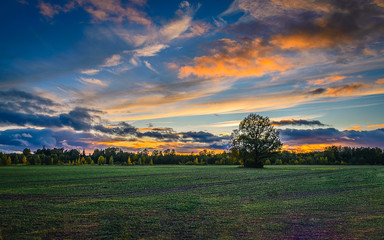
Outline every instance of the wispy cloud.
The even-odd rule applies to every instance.
[[[87,83],[94,84],[104,87],[108,86],[108,84],[98,79],[94,78],[88,78],[80,77],[80,80]]]
[[[320,79],[310,80],[307,82],[312,85],[324,85],[341,81],[347,77],[345,76],[332,76],[324,78]]]
[[[326,126],[326,125],[317,120],[313,120],[295,119],[289,119],[287,120],[273,121],[270,123],[274,126],[311,126]]]
[[[110,67],[119,65],[122,63],[121,59],[121,55],[117,54],[115,54],[105,60],[105,63],[101,66],[104,67]]]
[[[51,18],[56,14],[60,13],[59,12],[56,8],[49,3],[41,2],[40,3],[38,6],[40,8],[40,12],[41,14]]]
[[[211,127],[219,128],[230,127],[234,127],[239,125],[241,121],[242,120],[230,120],[232,121],[228,121],[220,122],[209,125]]]
[[[373,125],[366,126],[369,128],[384,128],[384,124],[375,124]]]
[[[100,69],[88,69],[84,70],[79,71],[83,74],[90,75],[94,75],[100,72]]]
[[[55,15],[61,12],[67,12],[77,7],[80,7],[90,14],[95,22],[100,21],[108,21],[121,22],[125,20],[135,23],[139,24],[148,25],[152,23],[150,19],[146,15],[144,12],[140,11],[132,6],[128,5],[123,6],[120,0],[98,1],[100,0],[73,0],[64,5],[52,4],[41,0],[38,6],[41,14],[51,18]]]
[[[169,45],[158,43],[159,44],[149,45],[139,49],[134,50],[134,57],[149,57],[157,55],[160,51],[169,47]],[[125,51],[125,53],[129,53],[133,51]]]
[[[145,61],[143,61],[146,67],[155,73],[158,74],[158,71],[152,67],[152,66],[149,62],[144,60]]]

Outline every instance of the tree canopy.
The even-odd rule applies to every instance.
[[[239,129],[234,130],[231,136],[232,140],[231,147],[232,154],[239,157],[242,160],[245,167],[251,167],[262,168],[264,164],[264,160],[270,157],[281,149],[282,145],[279,136],[279,132],[272,126],[268,117],[263,117],[257,114],[251,113],[244,120],[240,122]]]

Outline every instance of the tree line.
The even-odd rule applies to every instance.
[[[9,165],[13,164],[30,165],[84,165],[88,164],[109,165],[143,165],[166,164],[204,165],[209,164],[218,164],[225,165],[240,164],[240,162],[234,162],[231,157],[230,153],[226,152],[218,153],[208,150],[204,150],[196,154],[177,154],[174,149],[167,149],[162,151],[158,150],[154,150],[150,152],[146,149],[135,153],[131,152],[126,152],[118,148],[112,147],[104,149],[95,149],[92,154],[85,154],[84,149],[81,153],[78,149],[65,150],[64,148],[58,148],[48,149],[44,147],[42,149],[38,149],[32,153],[30,149],[26,148],[24,149],[22,154],[14,153],[6,154],[0,152],[0,165]]]
[[[337,165],[341,164],[356,165],[380,165],[384,164],[384,151],[380,148],[358,147],[336,146],[325,147],[324,151],[316,151],[303,153],[299,153],[290,151],[281,151],[276,155],[265,161],[265,165],[296,164],[319,165]]]
[[[0,152],[0,165],[84,165],[88,164],[109,165],[145,165],[168,164],[203,165],[211,164],[222,165],[242,165],[244,164],[241,158],[229,151],[220,153],[208,150],[204,150],[196,154],[177,154],[174,149],[158,150],[154,150],[151,152],[146,149],[135,153],[131,152],[126,152],[118,148],[111,147],[104,149],[95,149],[92,154],[87,154],[76,149],[65,150],[64,148],[58,148],[48,149],[46,148],[38,149],[32,153],[30,149],[25,148],[22,153],[12,153],[8,154]],[[359,165],[377,165],[384,164],[384,153],[382,149],[378,148],[370,148],[360,147],[356,148],[350,147],[333,146],[326,147],[324,151],[318,151],[303,153],[288,151],[280,151],[263,162],[266,165],[304,164],[309,165],[336,165],[340,164]]]

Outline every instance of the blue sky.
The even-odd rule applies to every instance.
[[[246,115],[252,112],[268,117],[280,131],[285,149],[300,150],[318,150],[330,145],[384,147],[384,60],[383,56],[384,4],[382,0],[360,1],[273,0],[173,1],[136,0],[126,1],[79,0],[57,1],[7,0],[1,2],[0,75],[0,151],[19,151],[25,148],[57,147],[94,149],[115,146],[130,151],[174,148],[179,153],[197,152],[203,149],[222,150],[228,147],[230,133]]]

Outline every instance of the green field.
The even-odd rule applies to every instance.
[[[0,239],[253,239],[384,239],[384,166],[269,166],[264,169],[249,169],[232,166],[175,166],[16,166],[0,168]]]

